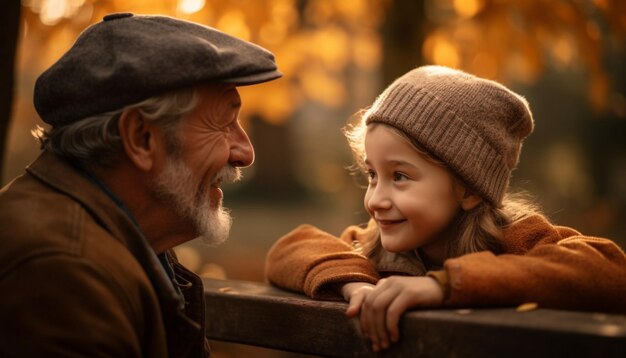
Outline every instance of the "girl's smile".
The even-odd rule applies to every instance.
[[[383,231],[389,231],[394,229],[400,226],[401,224],[406,222],[406,219],[392,220],[387,220],[379,219],[375,218],[376,221],[380,230]]]

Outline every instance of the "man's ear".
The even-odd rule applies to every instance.
[[[138,168],[143,171],[150,171],[155,164],[155,158],[157,151],[157,134],[155,130],[156,127],[145,119],[137,109],[127,109],[122,112],[118,123],[118,127],[120,135],[127,158]]]
[[[457,182],[455,185],[455,189],[457,197],[461,206],[464,211],[468,211],[472,209],[482,202],[484,200],[480,196],[475,194],[468,188],[464,185]]]

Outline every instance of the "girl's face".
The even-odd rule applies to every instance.
[[[365,208],[376,221],[380,230],[381,242],[385,250],[392,252],[408,251],[418,248],[427,252],[433,250],[440,253],[447,241],[446,234],[454,219],[461,209],[459,195],[456,189],[457,184],[448,170],[427,160],[404,138],[385,125],[376,125],[369,128],[365,136],[365,162],[369,179],[369,184],[364,200]]]

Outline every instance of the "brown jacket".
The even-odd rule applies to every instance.
[[[551,308],[626,313],[626,254],[611,240],[583,236],[573,229],[552,225],[542,216],[534,215],[504,229],[504,254],[498,255],[486,251],[449,259],[444,262],[443,270],[429,272],[418,256],[412,253],[393,254],[387,253],[375,264],[354,250],[355,243],[362,242],[369,234],[368,230],[353,226],[347,228],[339,239],[310,225],[300,226],[277,241],[267,254],[265,276],[273,284],[286,289],[304,293],[311,297],[321,299],[341,299],[335,289],[338,284],[355,281],[374,283],[381,277],[393,274],[416,275],[430,274],[444,284],[447,294],[445,305],[451,307],[512,306],[527,302],[536,302],[542,307]]]
[[[139,230],[124,211],[102,190],[73,167],[52,154],[45,152],[26,169],[27,173],[0,190],[0,357],[44,357],[67,356],[104,357],[201,357],[209,354],[204,335],[204,305],[201,279],[181,266],[169,252],[167,257],[175,279],[171,280]],[[184,299],[177,292],[176,286],[180,286]]]

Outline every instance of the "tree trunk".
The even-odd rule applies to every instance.
[[[383,87],[387,86],[398,77],[423,63],[422,52],[425,30],[425,12],[423,0],[411,1],[396,0],[391,4],[381,31],[383,43],[383,63],[382,67],[383,75]]]
[[[0,35],[0,66],[0,97],[0,179],[4,168],[5,149],[12,110],[14,77],[15,58],[18,40],[20,23],[21,3],[19,0],[9,0],[4,3],[0,12],[0,21],[3,25],[2,35]]]

